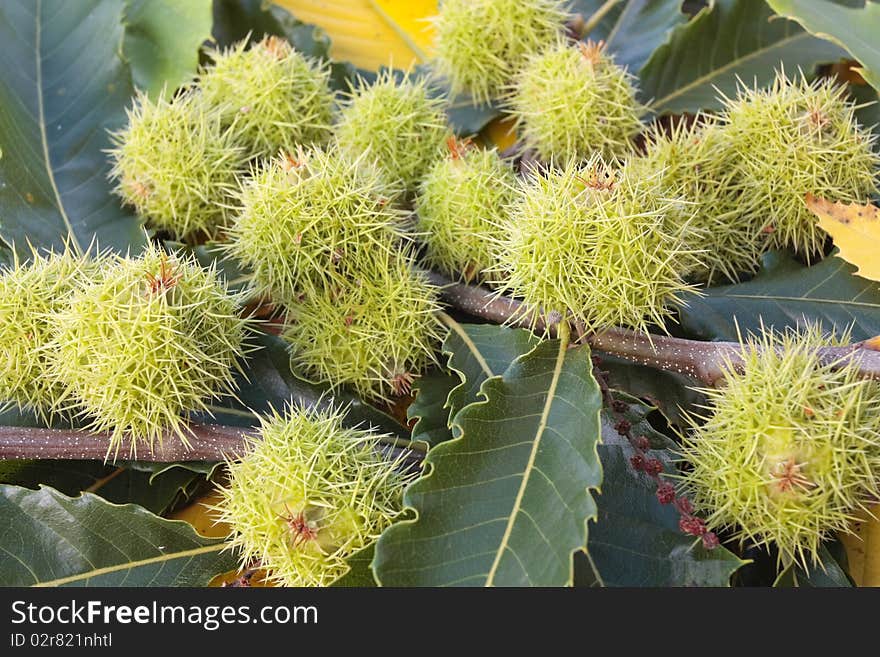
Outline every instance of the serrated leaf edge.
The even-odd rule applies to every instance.
[[[478,395],[483,398],[466,405],[456,414],[456,418],[470,408],[488,404],[490,399],[486,388],[494,381],[503,379],[505,374],[522,360],[530,356],[543,342],[538,339],[530,349],[514,359],[502,375],[493,375],[482,382]],[[447,452],[466,437],[463,428],[460,435],[431,449],[424,462],[424,466],[429,469],[409,487],[428,480],[434,475],[431,454]],[[391,526],[413,525],[419,521],[420,515],[418,509],[409,502],[408,489],[404,494],[404,508],[400,516],[405,516],[409,511],[413,514],[412,518],[399,521]],[[594,503],[595,511],[584,518],[584,545],[572,551],[572,556],[579,551],[584,552],[592,562],[588,552],[589,522],[598,522],[598,505]],[[569,345],[561,343],[553,376],[553,389],[558,382]],[[602,443],[601,426],[601,407],[596,411],[597,423],[600,428],[599,436],[592,449],[601,473],[603,470],[597,447]],[[374,578],[379,586],[383,586],[376,565],[377,552],[370,565]],[[571,586],[574,581],[574,563],[572,558],[569,563],[569,574],[565,586]],[[545,412],[552,407],[553,395],[549,394],[545,403]],[[450,395],[465,383],[463,373],[450,367],[463,379],[462,383],[451,391]],[[594,487],[585,486],[586,490],[601,492],[601,485]],[[580,345],[579,349],[590,349],[585,345]],[[593,564],[594,571],[598,577],[598,572]],[[450,428],[454,421],[450,417]],[[503,550],[499,550],[496,560]],[[598,386],[594,379],[594,385]]]
[[[57,495],[65,499],[74,500],[92,498],[107,506],[119,508],[128,507],[134,507],[135,511],[146,513],[166,523],[177,525],[184,525],[190,529],[194,535],[202,539],[215,542],[209,545],[182,551],[165,554],[141,560],[122,563],[104,567],[62,578],[32,584],[30,588],[41,588],[56,587],[68,583],[86,580],[102,575],[123,570],[129,570],[147,565],[214,552],[219,552],[230,547],[225,540],[212,539],[199,533],[194,526],[184,520],[172,520],[156,515],[144,507],[133,503],[120,504],[111,502],[96,494],[83,492],[76,496],[69,496],[65,495],[53,487],[42,484],[34,492],[48,490],[54,499]],[[19,486],[8,485],[15,488],[24,488]]]

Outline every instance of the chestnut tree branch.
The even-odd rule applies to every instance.
[[[142,445],[137,453],[126,441],[109,453],[110,435],[106,433],[26,427],[0,426],[0,459],[16,460],[37,459],[113,460],[131,458],[157,462],[204,461],[214,462],[243,453],[252,431],[246,428],[216,425],[192,424],[188,447],[175,436],[169,436],[150,453]],[[577,331],[592,349],[655,368],[685,374],[708,386],[723,385],[724,365],[727,360],[735,364],[741,359],[741,346],[734,342],[704,342],[643,333],[621,328],[611,328],[596,332]],[[556,336],[556,326],[547,327],[540,321],[531,327],[521,312],[521,302],[495,293],[485,288],[455,282],[435,272],[426,272],[431,281],[440,287],[443,300],[450,306],[470,315],[496,323],[531,328],[539,333]],[[832,364],[858,359],[858,366],[865,377],[880,379],[880,352],[867,341],[843,347],[823,347],[818,350],[823,361]],[[396,452],[408,451],[407,462],[418,462],[425,446],[400,440],[390,447]]]
[[[136,452],[131,449],[132,445],[126,441],[121,444],[118,451],[107,451],[111,441],[109,433],[92,433],[87,431],[7,426],[0,426],[0,459],[20,460],[37,459],[106,460],[111,462],[118,458],[125,459],[130,457],[152,462],[217,461],[243,453],[246,445],[246,438],[252,435],[246,428],[229,426],[192,424],[188,447],[176,436],[166,436],[161,445],[155,445],[152,454],[144,445],[139,445]]]
[[[735,342],[705,342],[644,333],[621,328],[611,328],[591,333],[580,331],[583,341],[593,349],[644,365],[687,375],[708,386],[723,385],[724,365],[727,359],[735,365],[741,361],[741,346]],[[533,327],[522,317],[520,301],[499,295],[485,288],[455,282],[435,272],[428,272],[429,279],[441,288],[441,296],[448,305],[470,315],[488,320],[495,323],[532,328],[538,332],[555,336],[555,327],[548,327],[539,320]],[[818,349],[823,362],[834,364],[857,359],[860,371],[867,378],[880,379],[880,353],[867,342],[860,342],[843,347],[822,347]]]
[[[134,451],[130,442],[123,442],[118,449],[108,450],[110,443],[110,433],[93,433],[80,430],[6,426],[0,426],[0,460],[62,459],[83,460],[105,460],[111,463],[119,459],[135,458],[143,461],[168,463],[190,461],[217,462],[244,454],[248,446],[248,439],[255,435],[255,431],[248,428],[207,424],[189,424],[188,447],[175,435],[167,435],[160,445],[155,445],[152,452],[142,444]],[[408,465],[417,464],[423,457],[427,447],[424,443],[387,436],[379,440],[393,456],[401,456]]]

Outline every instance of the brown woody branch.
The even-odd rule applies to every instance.
[[[80,430],[64,430],[26,427],[0,426],[0,460],[59,459],[116,461],[136,458],[144,461],[169,463],[190,461],[217,462],[244,454],[247,448],[247,439],[255,434],[247,428],[219,425],[191,424],[187,447],[176,435],[167,435],[160,445],[155,445],[152,452],[144,445],[138,445],[135,453],[130,442],[123,442],[117,450],[108,451],[110,444],[110,433],[92,433]],[[407,466],[420,462],[425,450],[422,444],[385,436],[381,441],[394,456],[402,455]]]
[[[117,450],[108,453],[110,438],[109,433],[92,433],[84,431],[23,427],[0,426],[0,459],[20,460],[25,459],[49,459],[108,460],[135,458],[156,462],[204,461],[221,461],[226,455],[231,457],[243,452],[246,438],[250,435],[247,429],[238,427],[192,424],[188,447],[176,436],[166,436],[161,445],[155,445],[152,454],[143,444],[135,451],[130,443],[124,441]]]
[[[621,328],[610,328],[598,332],[588,333],[580,332],[582,341],[594,349],[640,364],[687,375],[708,386],[716,386],[723,383],[724,362],[729,359],[735,365],[740,359],[740,344],[733,342],[705,342],[643,333]],[[521,316],[521,302],[495,293],[485,288],[453,282],[440,274],[429,272],[430,279],[442,288],[442,297],[447,304],[467,314],[501,324],[530,327],[526,319],[514,319]],[[880,379],[880,352],[866,341],[843,347],[824,347],[818,349],[823,361],[831,364],[845,363],[857,358],[861,373],[868,378]],[[548,328],[539,320],[533,328],[538,332],[555,335],[555,327]]]
[[[123,442],[116,451],[108,452],[110,434],[70,430],[0,426],[0,459],[58,459],[109,460],[135,458],[156,462],[219,461],[243,452],[250,432],[245,428],[216,425],[193,424],[188,447],[175,436],[169,436],[149,454],[142,445],[136,453],[130,443]],[[724,363],[727,358],[735,364],[740,357],[740,344],[732,342],[703,342],[637,332],[620,328],[612,328],[592,333],[580,332],[581,340],[596,350],[644,365],[688,375],[709,387],[723,384]],[[524,319],[511,321],[521,315],[521,302],[494,293],[484,288],[453,282],[439,274],[428,272],[430,279],[442,288],[443,301],[462,312],[500,324],[528,326]],[[880,352],[865,341],[844,347],[827,347],[818,349],[822,358],[827,363],[842,363],[857,358],[860,370],[865,377],[880,379]],[[546,328],[540,321],[532,329],[555,336],[555,327]],[[419,454],[411,453],[409,460],[418,460]]]

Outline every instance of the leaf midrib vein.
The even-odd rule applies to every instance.
[[[845,306],[848,305],[872,308],[879,308],[880,304],[867,302],[859,302],[847,300],[842,300],[828,299],[813,297],[793,297],[770,295],[750,294],[728,294],[709,297],[706,299],[719,299],[723,298],[753,300],[765,300],[788,301],[811,303],[841,305]]]
[[[566,339],[561,339],[554,369],[541,417],[529,457],[525,467],[521,483],[512,507],[505,530],[498,547],[495,558],[486,579],[486,586],[492,586],[502,557],[508,545],[516,519],[524,497],[537,456],[539,447],[548,422],[550,411],[553,405],[557,386],[561,376],[561,372],[568,346]]]
[[[156,563],[163,563],[179,559],[220,551],[225,547],[223,541],[215,544],[200,547],[180,552],[164,554],[146,559],[117,564],[54,580],[36,583],[33,587],[48,587],[59,586],[69,583],[89,579],[110,573],[142,567]]]
[[[672,99],[676,98],[686,93],[725,72],[741,65],[742,62],[757,58],[792,41],[805,37],[813,38],[808,32],[801,32],[773,43],[763,48],[757,49],[746,55],[740,58],[736,58],[722,66],[696,78],[689,83],[681,87],[652,103],[653,107],[658,108],[662,107]]]
[[[56,203],[59,212],[67,229],[70,242],[78,254],[82,254],[82,248],[75,234],[69,217],[67,213],[59,191],[51,164],[46,127],[43,91],[43,81],[41,47],[41,28],[42,0],[36,0],[35,17],[35,78],[37,99],[38,119],[42,150],[48,178]]]
[[[453,330],[464,343],[473,356],[484,373],[489,379],[495,375],[477,346],[460,324],[450,317],[441,314],[439,318],[452,330]]]

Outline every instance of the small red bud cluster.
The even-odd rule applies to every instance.
[[[656,496],[659,503],[664,505],[673,504],[680,515],[679,528],[683,533],[701,538],[704,547],[711,550],[719,546],[720,542],[716,534],[708,530],[705,521],[695,515],[691,502],[685,497],[677,495],[675,487],[661,477],[664,469],[663,462],[659,459],[648,455],[650,440],[644,435],[633,436],[632,423],[625,418],[620,417],[614,425],[615,431],[628,440],[635,452],[630,458],[630,464],[634,470],[647,474],[657,485]],[[628,410],[628,404],[613,397],[607,383],[607,373],[599,369],[600,359],[593,355],[594,374],[601,388],[606,407],[616,414],[621,415]]]

